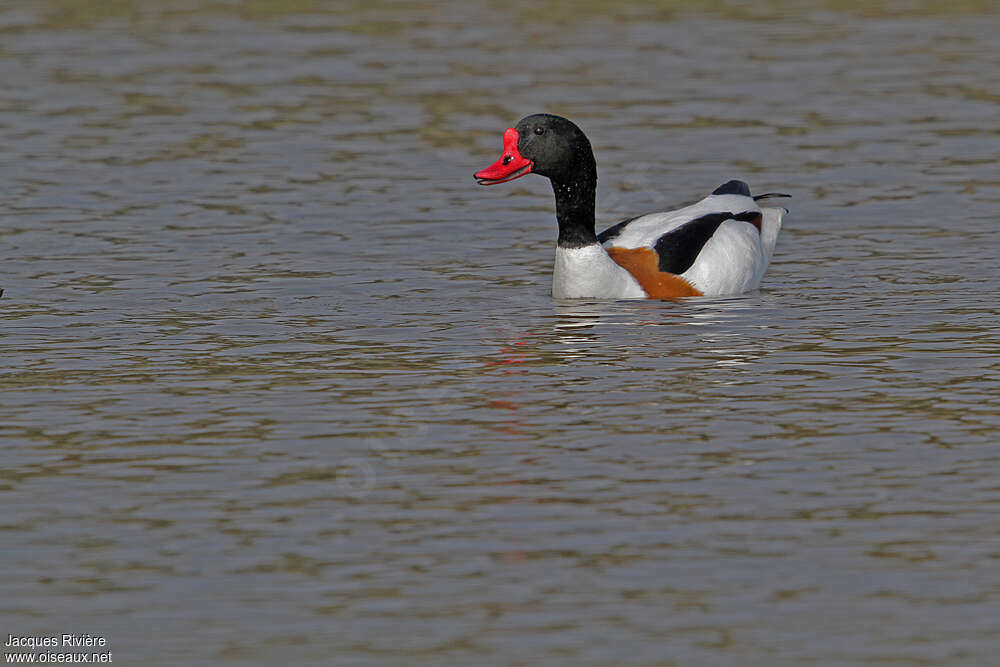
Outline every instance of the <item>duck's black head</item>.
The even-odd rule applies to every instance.
[[[515,127],[507,129],[504,135],[504,150],[500,159],[491,166],[476,173],[475,178],[482,185],[493,185],[518,178],[528,173],[535,173],[550,178],[553,182],[568,183],[583,181],[596,181],[596,166],[590,142],[580,128],[566,118],[549,114],[534,114],[520,120]]]
[[[516,179],[528,173],[535,173],[550,178],[555,197],[557,221],[559,225],[558,245],[566,247],[580,247],[596,243],[594,211],[597,176],[595,160],[589,140],[575,124],[565,118],[548,114],[535,114],[523,118],[515,127],[507,129],[504,134],[504,150],[499,161],[474,175],[480,185],[492,185]]]

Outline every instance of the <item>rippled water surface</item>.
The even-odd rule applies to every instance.
[[[336,3],[13,0],[0,8],[0,157],[3,171],[0,452],[0,634],[95,633],[106,637],[117,664],[350,664],[987,665],[1000,652],[1000,341],[998,249],[1000,53],[991,3],[802,7],[711,3],[683,11],[636,0],[609,11],[589,2]],[[485,190],[470,175],[498,157],[502,130],[529,112],[569,115],[589,133],[599,162],[599,224],[696,200],[730,177],[795,196],[763,289],[740,297],[669,302],[558,302],[548,295],[555,230],[549,185],[537,176]]]

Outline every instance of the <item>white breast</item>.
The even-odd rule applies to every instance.
[[[552,296],[558,298],[612,298],[617,299],[646,298],[646,294],[630,273],[614,262],[600,245],[595,244],[579,248],[565,248],[557,246],[554,265]]]

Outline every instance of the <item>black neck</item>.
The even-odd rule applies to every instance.
[[[568,181],[551,179],[556,202],[556,215],[559,227],[558,246],[566,248],[577,248],[598,243],[595,226],[596,169],[590,169]]]

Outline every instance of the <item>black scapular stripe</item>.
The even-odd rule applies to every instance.
[[[733,216],[734,220],[747,222],[751,224],[760,232],[762,228],[762,213],[755,211],[747,211]]]
[[[624,220],[610,227],[599,234],[598,235],[598,242],[602,244],[618,236],[621,232],[628,224],[637,219],[645,216],[639,215]]]
[[[712,192],[712,195],[717,195],[734,194],[738,195],[751,196],[750,188],[747,183],[739,180],[731,180],[721,185]]]
[[[658,238],[654,246],[659,258],[658,264],[661,271],[679,275],[691,267],[704,246],[724,221],[735,218],[731,212],[708,214],[690,221]]]

